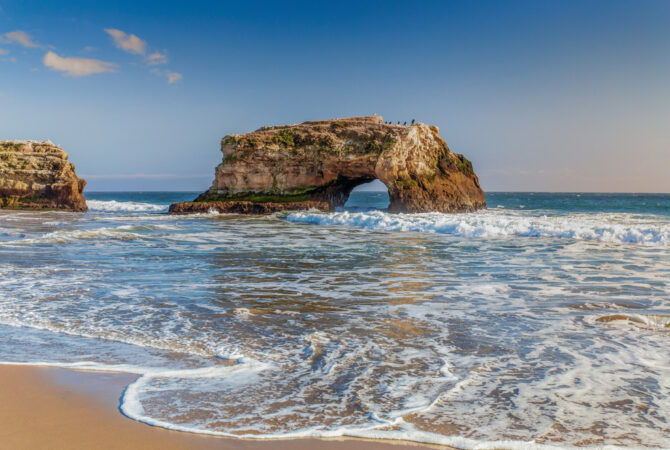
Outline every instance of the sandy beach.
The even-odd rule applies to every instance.
[[[20,449],[48,448],[53,450],[62,449],[96,448],[115,449],[247,449],[322,449],[377,450],[388,449],[392,450],[426,448],[445,448],[409,443],[382,442],[347,439],[330,440],[312,439],[262,441],[240,440],[183,433],[150,426],[134,421],[122,415],[118,410],[118,400],[124,388],[135,377],[125,374],[94,373],[42,367],[2,365],[0,369],[0,438],[3,448]]]

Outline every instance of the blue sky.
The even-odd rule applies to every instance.
[[[377,113],[392,121],[413,119],[437,125],[452,150],[471,158],[485,190],[670,192],[670,1],[630,1],[306,2],[41,2],[12,0],[0,3],[0,138],[51,139],[69,152],[79,174],[89,180],[88,190],[205,190],[211,182],[215,165],[220,162],[219,141],[226,134],[250,131],[262,125]]]

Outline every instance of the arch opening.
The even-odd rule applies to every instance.
[[[354,211],[358,211],[381,210],[385,211],[389,209],[390,199],[388,189],[380,180],[376,179],[364,181],[354,187],[343,206],[343,210]]]

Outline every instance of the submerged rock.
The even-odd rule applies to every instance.
[[[387,186],[390,199],[389,212],[467,212],[486,207],[485,197],[471,163],[463,156],[450,151],[445,141],[441,138],[437,127],[419,123],[408,126],[385,124],[381,116],[371,116],[306,122],[293,125],[264,127],[251,133],[225,136],[221,142],[222,162],[216,169],[214,181],[211,188],[197,198],[194,202],[239,202],[296,204],[307,202],[327,202],[331,209],[345,204],[350,193],[358,185],[378,179]],[[304,203],[304,209],[312,207]]]
[[[59,147],[48,141],[0,141],[0,208],[13,209],[57,209],[73,211],[87,211],[86,201],[82,195],[86,182],[76,176],[74,164],[68,161],[68,154]]]

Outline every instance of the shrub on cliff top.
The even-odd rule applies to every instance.
[[[221,142],[222,145],[233,145],[237,143],[237,139],[234,136],[228,135],[224,137]]]
[[[293,147],[297,145],[301,136],[292,129],[283,129],[278,131],[273,138],[273,141],[278,144],[283,145],[287,147]]]

